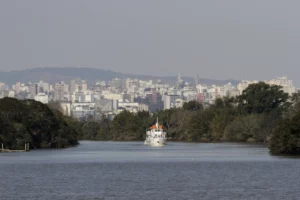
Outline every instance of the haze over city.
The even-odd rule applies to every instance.
[[[1,26],[0,49],[0,70],[10,70],[40,67],[90,67],[113,70],[119,72],[135,74],[174,75],[180,73],[184,76],[195,76],[198,72],[202,78],[227,79],[253,79],[262,80],[284,75],[290,77],[298,87],[299,60],[296,54],[299,44],[298,11],[299,3],[295,1],[265,0],[243,1],[236,0],[218,1],[142,1],[138,0],[118,1],[81,1],[77,0],[49,1],[29,0],[25,1],[0,1],[0,22]]]

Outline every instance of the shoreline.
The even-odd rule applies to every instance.
[[[247,142],[231,141],[192,141],[170,140],[167,139],[168,142],[174,142],[191,143],[232,143],[249,144],[266,144],[266,145],[269,143],[263,142]],[[106,142],[104,141],[111,142],[142,142],[145,140],[99,140],[95,139],[97,140],[89,139],[80,139],[77,141],[102,141]]]
[[[232,144],[249,145],[259,145],[263,146],[268,147],[268,143],[258,142],[242,142],[226,141],[222,141],[204,142],[186,141],[171,140],[167,140],[167,142],[178,143],[182,143],[199,144]],[[83,140],[79,140],[79,142],[82,141],[99,142],[144,142],[144,140],[93,140],[81,139]]]

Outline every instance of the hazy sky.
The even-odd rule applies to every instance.
[[[270,79],[276,76],[287,75],[300,87],[300,63],[299,59],[300,39],[300,16],[299,11],[300,1],[295,0],[161,0],[39,0],[0,0],[0,70],[19,69],[47,66],[54,67],[66,66],[103,68],[121,72],[137,74],[172,75],[179,73],[190,76],[194,76],[198,73],[202,78],[228,79]]]

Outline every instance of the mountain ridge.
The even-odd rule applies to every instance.
[[[35,82],[42,80],[53,84],[54,83],[61,81],[68,83],[73,79],[79,78],[85,80],[87,80],[90,85],[94,84],[98,80],[108,81],[114,78],[134,78],[146,80],[162,80],[167,83],[171,84],[175,84],[178,76],[164,76],[144,75],[140,75],[126,74],[118,72],[113,71],[108,69],[100,69],[88,67],[89,68],[79,67],[39,67],[37,68],[33,68],[21,70],[4,71],[0,71],[0,82],[3,82],[11,86],[17,82],[21,82],[26,83],[30,81]],[[234,86],[240,81],[231,79],[225,80],[219,80],[203,78],[199,78],[199,82],[203,84],[209,84],[222,85],[226,84],[230,81]],[[186,76],[183,76],[182,79],[187,82],[191,84],[195,84],[195,78]]]

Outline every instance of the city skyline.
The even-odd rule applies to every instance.
[[[85,118],[85,115],[96,117],[104,114],[112,117],[117,114],[125,110],[135,113],[139,111],[146,111],[155,112],[158,110],[164,110],[176,107],[181,108],[185,102],[195,101],[205,106],[214,104],[217,98],[235,98],[242,94],[244,90],[252,84],[259,83],[257,80],[244,80],[235,85],[228,83],[221,85],[200,84],[197,80],[196,86],[185,81],[178,75],[176,83],[171,85],[159,80],[148,80],[125,78],[114,78],[108,81],[100,80],[89,86],[87,81],[79,78],[70,80],[69,83],[62,81],[50,84],[44,81],[32,82],[25,83],[20,81],[13,84],[11,88],[4,83],[0,82],[0,98],[10,97],[20,99],[32,99],[47,104],[50,102],[59,102],[64,114],[78,118]],[[286,77],[277,77],[271,80],[265,80],[264,83],[271,86],[276,85],[281,86],[281,90],[291,96],[299,91],[293,84],[293,82]]]

